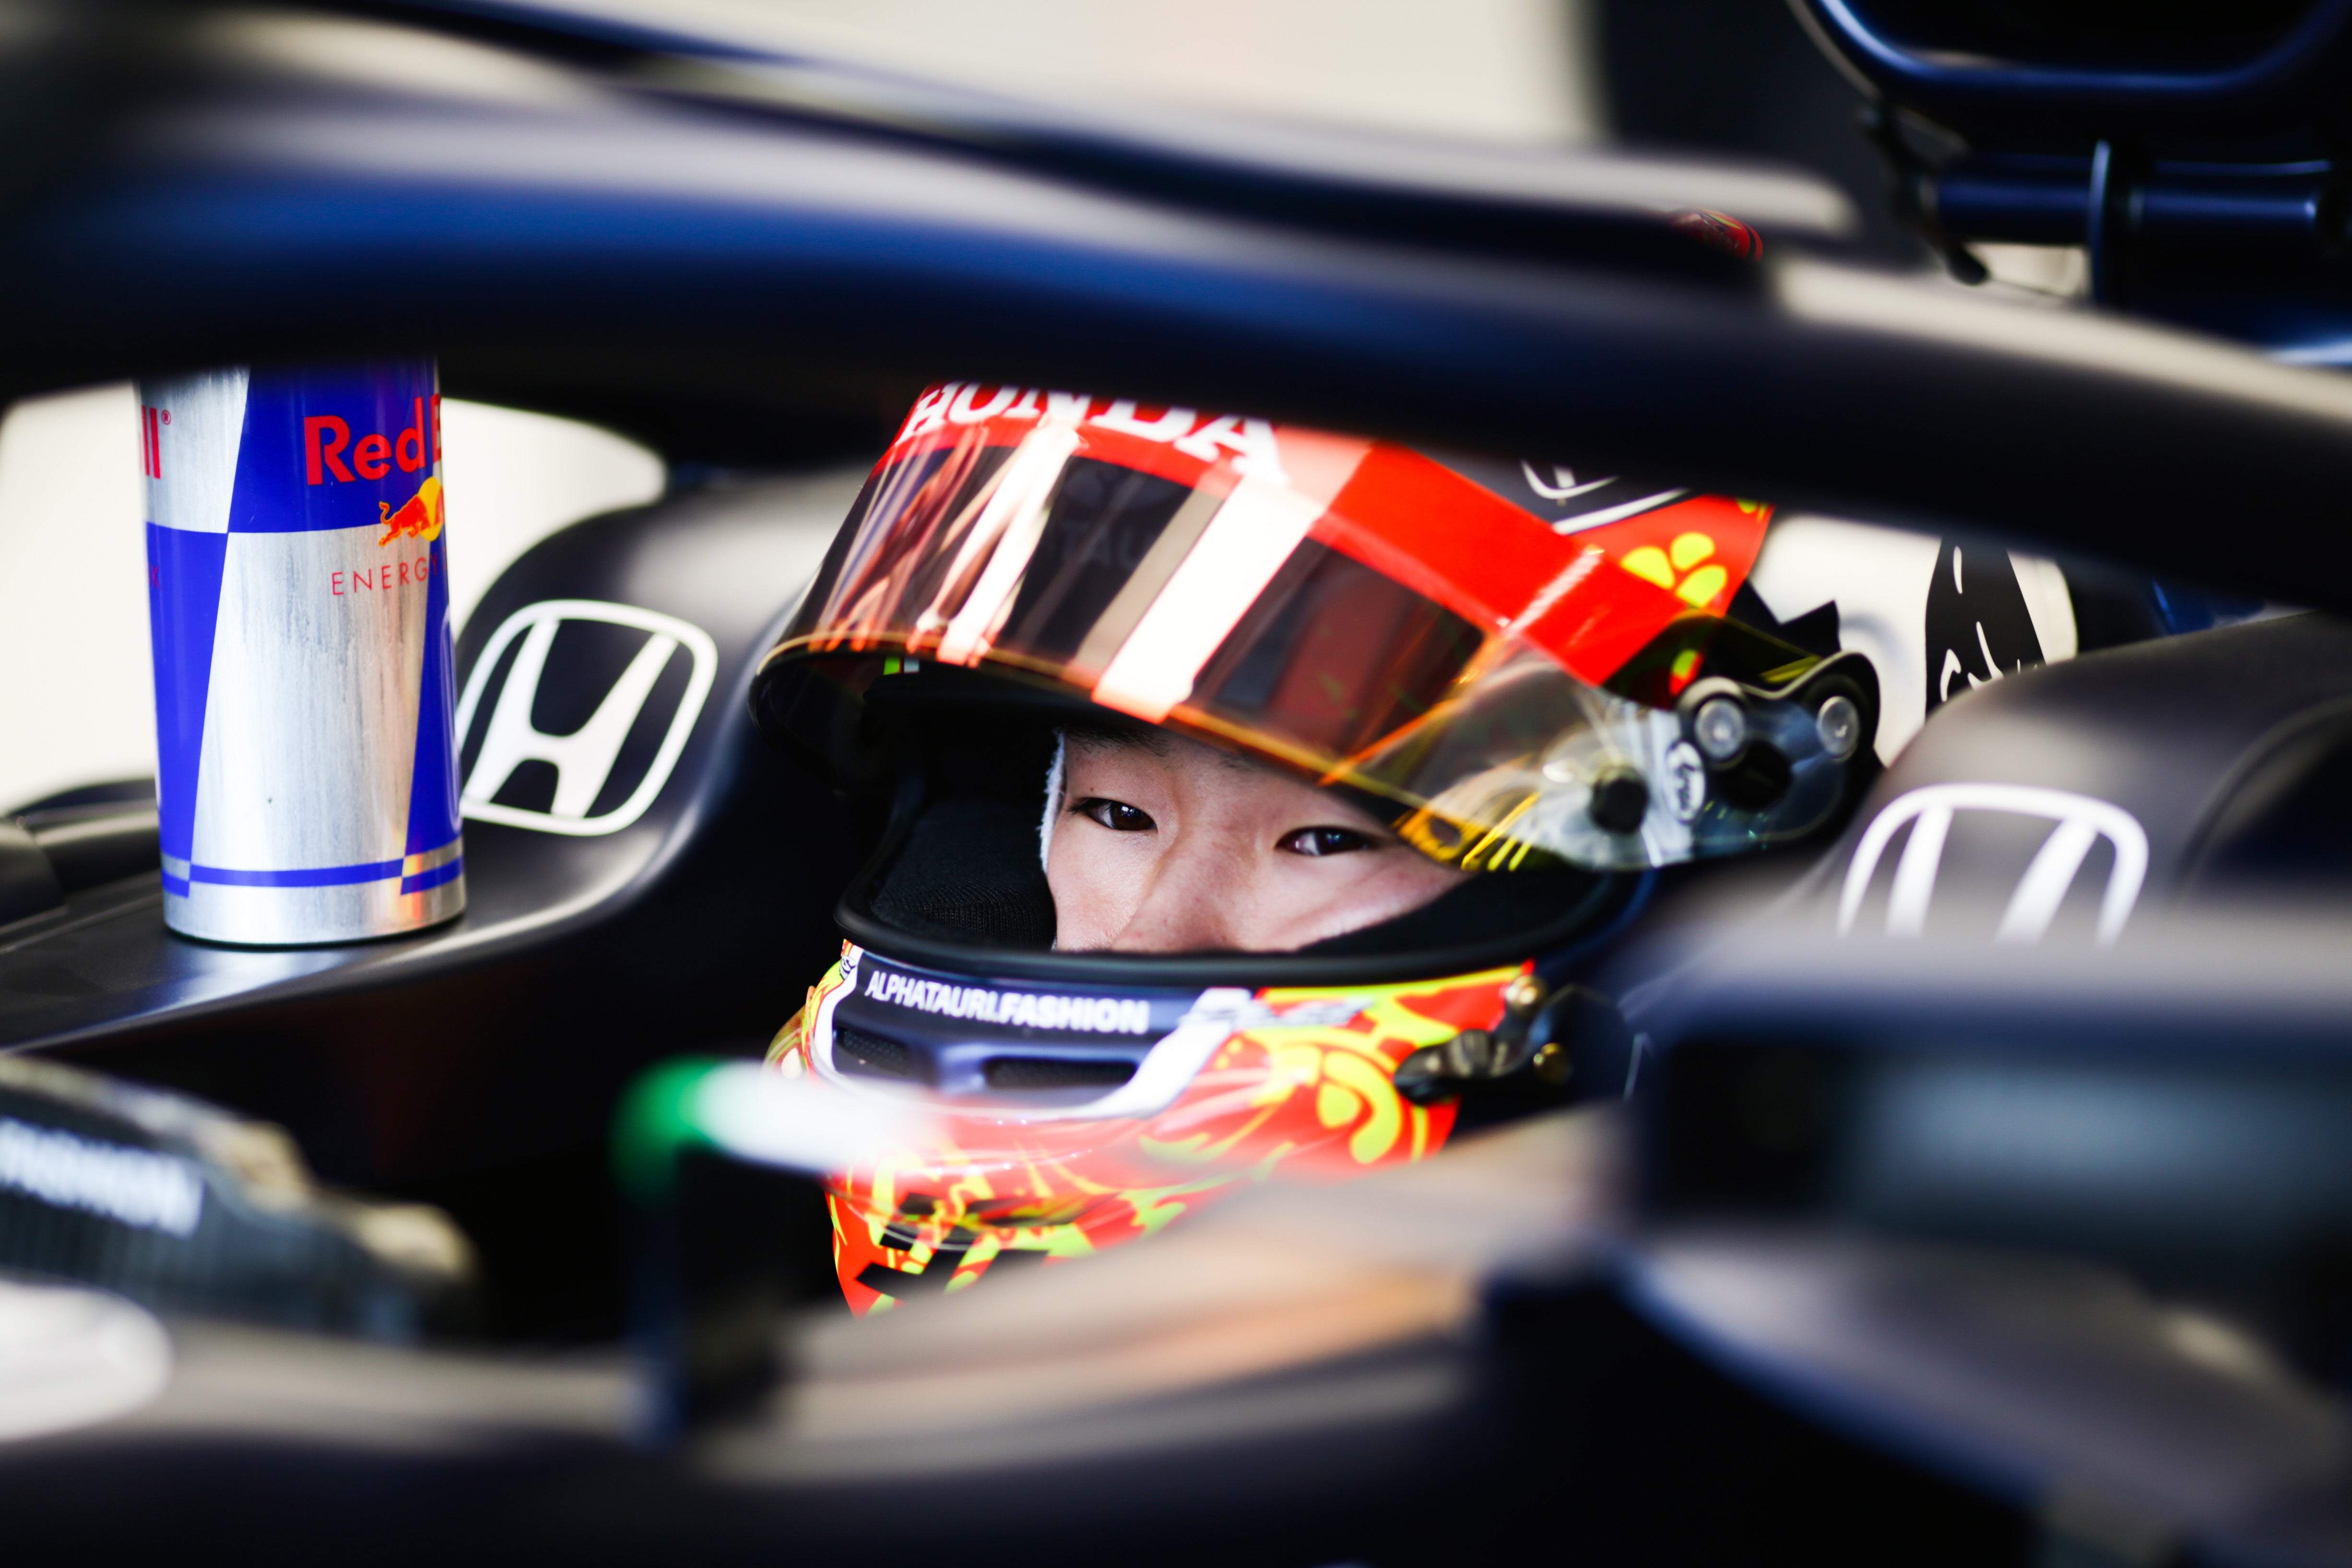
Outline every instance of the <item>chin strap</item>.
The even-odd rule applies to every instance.
[[[1057,727],[1055,732],[1055,749],[1045,781],[1044,808],[1039,829],[1039,860],[1041,868],[1046,867],[1056,821],[1061,810],[1064,787],[1066,734],[1065,729]]]

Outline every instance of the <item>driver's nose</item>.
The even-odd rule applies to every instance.
[[[1248,946],[1249,879],[1244,857],[1224,844],[1186,835],[1155,862],[1149,885],[1124,928],[1108,944],[1114,951],[1171,952],[1243,949]]]

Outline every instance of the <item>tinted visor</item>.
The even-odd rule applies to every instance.
[[[1692,683],[1724,674],[1754,687],[1786,686],[1818,661],[1724,618],[1762,542],[1769,508],[1665,485],[1523,465],[1524,494],[1484,460],[1443,460],[1393,444],[1225,415],[1015,388],[952,384],[928,391],[883,459],[762,679],[795,670],[855,697],[877,679],[922,663],[989,669],[1244,749],[1387,804],[1399,832],[1434,859],[1478,870],[1564,862],[1625,870],[1743,847],[1810,826],[1835,804],[1782,786],[1763,812],[1711,794],[1674,709]]]

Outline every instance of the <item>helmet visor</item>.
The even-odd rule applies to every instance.
[[[1781,716],[1794,767],[1762,810],[1712,792],[1675,706],[1693,683],[1720,675],[1759,689],[1786,686],[1821,661],[1725,617],[1761,544],[1770,511],[1765,505],[1628,480],[1431,455],[1395,444],[1238,417],[1026,389],[953,383],[928,391],[882,460],[771,664],[810,660],[854,687],[913,661],[989,669],[1076,694],[1114,712],[1222,741],[1384,803],[1400,833],[1433,858],[1476,871],[1564,861],[1594,869],[1633,869],[1743,848],[1808,829],[1836,806],[1839,780],[1806,778],[1802,764],[1822,753],[1810,714]],[[1496,492],[1494,468],[1517,467],[1555,516],[1540,516]],[[1774,716],[1755,708],[1748,725],[1769,731]]]

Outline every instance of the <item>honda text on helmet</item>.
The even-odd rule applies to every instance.
[[[1655,867],[1797,840],[1839,816],[1872,765],[1880,684],[1864,658],[1797,642],[1747,585],[1772,519],[1768,506],[1625,475],[1429,452],[1250,418],[1017,387],[952,383],[925,391],[880,462],[752,694],[763,727],[891,806],[881,847],[843,899],[844,950],[771,1057],[824,1091],[926,1106],[934,1132],[831,1178],[840,1281],[858,1311],[971,1281],[1005,1260],[1077,1257],[1155,1229],[1217,1192],[1269,1171],[1342,1176],[1429,1155],[1482,1103],[1540,1103],[1622,1083],[1624,1065],[1570,1060],[1560,984]]]

